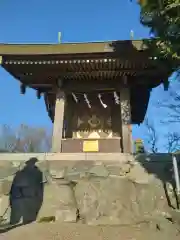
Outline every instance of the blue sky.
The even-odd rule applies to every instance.
[[[0,20],[1,24],[0,33],[0,43],[57,43],[58,33],[60,30],[62,33],[62,42],[73,42],[96,41],[130,39],[130,31],[134,29],[134,39],[140,39],[148,36],[148,29],[143,28],[139,22],[139,7],[136,2],[132,3],[128,0],[99,0],[97,1],[93,0],[89,1],[77,0],[76,1],[70,0],[63,1],[57,0],[33,0],[29,1],[17,0],[0,0]],[[20,95],[19,83],[0,67],[0,79],[1,83],[0,92],[0,107],[1,111],[0,118],[0,124],[7,124],[15,126],[21,123],[38,126],[53,127],[48,117],[43,100],[37,100],[35,91],[29,90],[25,95]],[[152,96],[147,114],[150,116],[157,116],[157,123],[159,112],[153,106],[153,101],[158,98],[163,98],[165,93],[161,87],[152,92]],[[143,126],[138,127],[134,126],[133,131],[134,138],[139,137],[144,138],[144,130]]]

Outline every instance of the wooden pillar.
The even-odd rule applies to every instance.
[[[63,134],[64,118],[65,100],[65,95],[63,91],[59,90],[58,91],[56,95],[55,111],[54,122],[53,128],[52,145],[52,152],[61,152],[62,140]]]
[[[122,134],[121,139],[122,137],[122,145],[123,149],[122,149],[124,153],[131,153],[133,152],[132,137],[131,120],[131,114],[130,97],[130,92],[128,87],[124,86],[122,86],[120,92],[120,102],[121,114]]]

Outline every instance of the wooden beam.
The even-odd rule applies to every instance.
[[[64,117],[65,100],[65,96],[63,91],[59,90],[58,91],[56,95],[55,111],[54,122],[53,128],[52,145],[52,152],[61,152],[62,134],[63,133]]]
[[[65,81],[63,88],[64,86],[64,91],[71,94],[72,92],[81,93],[95,91],[106,91],[104,90],[112,91],[119,88],[120,86],[120,81],[105,81],[107,80],[101,81],[95,81],[91,80],[85,81],[79,81],[73,80],[75,81]]]
[[[130,97],[130,93],[129,88],[124,86],[124,87],[121,88],[120,93],[120,101],[121,115],[122,133],[122,142],[123,152],[126,153],[132,153],[132,137],[131,120],[131,114]]]
[[[111,80],[114,81],[120,79],[122,76],[127,75],[130,83],[132,79],[133,81],[132,83],[148,84],[155,83],[159,84],[164,81],[163,80],[168,78],[169,74],[167,71],[162,72],[157,68],[148,69],[144,70],[132,69],[127,69],[111,70],[101,71],[100,69],[96,71],[88,71],[90,70],[85,71],[65,72],[58,70],[50,70],[46,72],[37,70],[37,72],[36,73],[33,69],[32,75],[23,75],[20,73],[20,69],[10,68],[8,68],[9,73],[21,82],[28,85],[55,85],[58,78],[64,79],[65,82],[69,80],[73,82],[73,85],[77,84],[73,81],[86,81],[86,82],[91,80],[96,81],[100,80],[101,81]]]
[[[125,51],[129,50],[129,52],[132,52],[142,50],[147,47],[144,46],[144,45],[142,40],[128,40],[124,41],[117,41],[97,42],[77,43],[73,43],[51,44],[0,44],[0,55],[31,55],[31,56],[35,55],[39,55],[66,54],[74,54],[81,53],[85,54],[90,53],[109,53],[117,51]]]
[[[79,69],[80,70],[75,70],[75,66],[73,66],[74,70],[65,69],[65,67],[60,66],[53,69],[54,68],[48,68],[48,66],[44,64],[44,68],[39,68],[39,69],[34,67],[27,69],[27,70],[21,66],[15,67],[10,66],[8,69],[9,72],[16,73],[18,77],[23,79],[23,78],[28,80],[39,79],[46,77],[46,78],[55,77],[77,77],[82,75],[85,76],[89,75],[90,76],[102,76],[111,74],[115,74],[115,75],[123,73],[123,75],[128,74],[138,75],[139,76],[147,74],[149,76],[156,76],[161,74],[165,74],[164,75],[168,73],[168,71],[159,69],[158,66],[156,67],[149,65],[149,67],[145,69],[143,65],[139,67],[133,68],[135,67],[124,68],[120,66],[119,66],[115,69],[114,70],[111,66],[105,67],[107,68],[100,67],[94,63],[94,67],[88,66],[84,66],[85,70]],[[96,66],[98,70],[93,70]],[[70,65],[66,67],[70,68]],[[80,65],[79,68],[83,68]],[[24,74],[21,72],[25,72]]]

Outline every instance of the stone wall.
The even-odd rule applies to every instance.
[[[87,224],[108,224],[112,225],[117,224],[134,224],[145,220],[157,214],[168,214],[169,210],[169,205],[176,207],[176,201],[173,189],[173,182],[172,163],[170,155],[140,155],[133,159],[129,157],[113,161],[105,159],[97,160],[50,160],[32,157],[27,161],[18,160],[13,160],[11,154],[11,159],[4,159],[8,154],[1,154],[0,159],[0,215],[1,223],[7,223],[11,220],[12,224],[23,222],[28,223],[35,220],[40,222],[45,221],[74,222],[79,222]]]

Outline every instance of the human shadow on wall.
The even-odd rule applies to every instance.
[[[11,209],[10,222],[10,227],[5,231],[7,231],[18,226],[19,226],[31,223],[36,220],[37,216],[42,204],[43,200],[44,187],[43,184],[43,175],[39,168],[35,165],[38,160],[37,158],[30,158],[26,163],[25,167],[21,170],[17,172],[13,181],[10,193],[9,200]]]
[[[176,191],[176,186],[175,182],[173,169],[172,156],[171,154],[166,154],[160,153],[158,154],[140,154],[135,157],[136,159],[141,165],[149,174],[153,174],[156,177],[162,182],[167,202],[169,206],[170,207],[174,209],[179,208],[179,202],[178,197]],[[177,159],[179,172],[180,175],[180,155],[177,155]],[[171,188],[173,189],[169,188],[168,184],[169,184],[173,187]],[[172,197],[174,198],[175,202],[173,201],[172,203]]]

